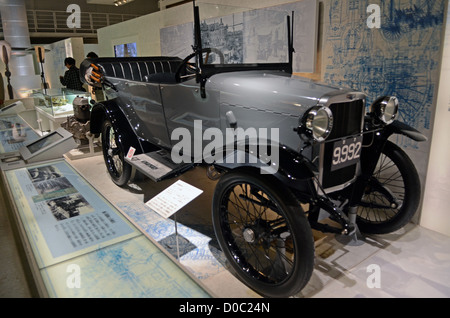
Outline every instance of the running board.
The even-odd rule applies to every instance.
[[[176,176],[185,172],[195,166],[192,164],[177,164],[172,161],[170,157],[170,154],[163,150],[153,152],[134,156],[131,158],[133,159],[125,158],[125,161],[149,178],[155,182],[159,182]]]

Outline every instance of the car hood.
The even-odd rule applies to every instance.
[[[301,116],[307,109],[318,104],[319,100],[326,95],[341,92],[344,94],[350,90],[347,90],[324,84],[318,83],[311,80],[281,72],[247,71],[235,72],[216,74],[210,78],[207,85],[211,85],[220,92],[220,104],[225,105],[238,106],[279,113],[283,113],[293,116]]]

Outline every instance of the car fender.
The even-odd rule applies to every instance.
[[[257,156],[246,148],[245,150],[237,149],[227,152],[222,161],[213,163],[214,167],[224,170],[246,169],[250,168],[263,175],[272,175],[289,186],[301,192],[311,192],[310,183],[318,172],[316,166],[307,159],[298,153],[284,146],[272,147],[271,152],[278,151],[277,162],[268,161],[262,156]]]
[[[92,109],[91,114],[90,132],[95,135],[101,134],[104,120],[110,120],[116,135],[118,137],[119,141],[122,146],[125,153],[132,147],[136,149],[136,154],[145,153],[142,144],[133,131],[126,117],[121,110],[116,100],[113,99],[95,104]]]
[[[406,136],[418,142],[423,142],[428,140],[428,138],[420,132],[414,128],[406,124],[396,120],[391,125],[387,126],[391,134],[401,134]]]

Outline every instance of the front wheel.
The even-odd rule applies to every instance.
[[[102,147],[104,159],[108,171],[111,177],[113,182],[117,185],[121,187],[125,186],[131,178],[132,168],[129,164],[125,162],[124,157],[124,152],[123,147],[118,138],[115,132],[111,121],[107,120],[103,123],[102,132]]]
[[[361,232],[372,234],[384,234],[393,232],[401,228],[411,221],[418,208],[421,194],[420,180],[414,165],[405,152],[393,143],[388,141],[383,150],[375,170],[366,187],[365,192],[359,205],[357,215],[357,223]]]
[[[301,207],[289,191],[274,178],[240,171],[226,173],[219,181],[216,187],[213,199],[213,223],[217,238],[224,253],[239,278],[246,284],[260,294],[270,297],[286,297],[296,294],[304,287],[311,277],[314,263],[314,245],[312,231]]]

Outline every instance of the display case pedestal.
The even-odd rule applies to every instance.
[[[40,108],[36,107],[37,120],[39,124],[39,129],[43,132],[50,132],[54,131],[58,128],[62,126],[61,125],[67,118],[70,114],[66,116],[59,116],[55,117],[44,111]]]

